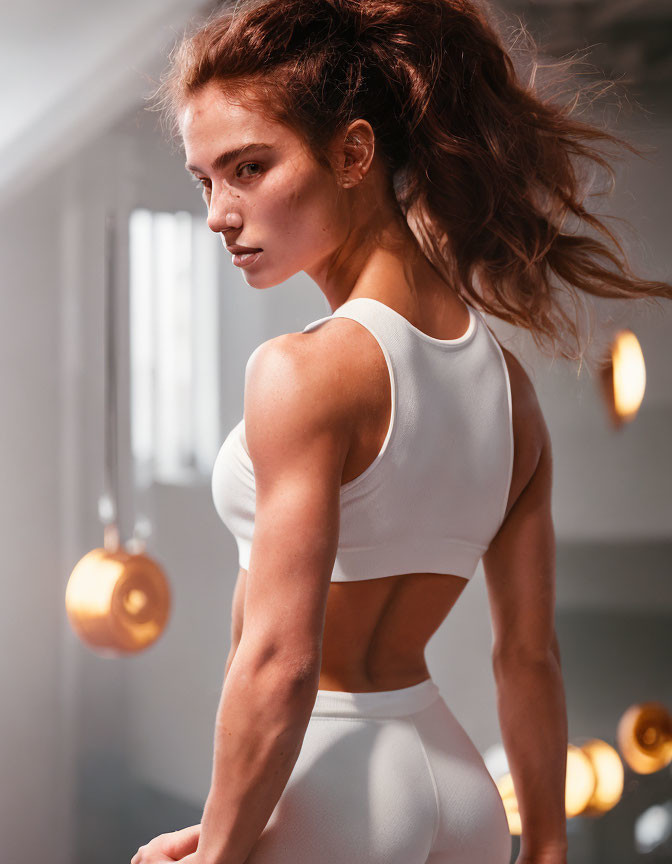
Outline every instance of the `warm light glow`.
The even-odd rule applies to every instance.
[[[66,610],[73,629],[86,645],[105,656],[110,656],[141,651],[156,641],[165,628],[171,605],[170,590],[165,574],[157,563],[143,553],[130,553],[122,547],[112,552],[100,547],[87,553],[74,567],[67,585],[65,595]]]
[[[635,334],[628,330],[618,332],[612,347],[614,406],[615,410],[619,416],[626,420],[632,419],[636,414],[642,402],[645,390],[646,378],[645,362],[640,344]]]
[[[580,747],[569,744],[567,754],[567,767],[565,804],[567,817],[575,816],[583,812],[595,793],[597,782],[596,774],[590,759]]]
[[[522,835],[522,825],[512,778],[511,774],[507,773],[498,780],[496,784],[504,805],[508,823],[510,834],[518,836]]]
[[[66,608],[69,612],[76,609],[79,614],[88,618],[98,617],[109,613],[112,591],[123,570],[121,562],[109,559],[106,551],[102,548],[93,550],[82,558],[76,565],[67,584],[65,598]]]
[[[596,779],[595,790],[584,811],[585,815],[596,815],[606,812],[615,806],[622,796],[624,781],[624,768],[618,752],[607,743],[599,739],[592,739],[582,745],[581,749],[588,757],[592,764]]]
[[[600,367],[598,381],[603,399],[606,405],[610,422],[616,429],[635,418],[643,399],[646,382],[646,372],[643,354],[637,337],[629,330],[622,330],[617,333],[612,342],[606,358]]]
[[[147,596],[145,592],[137,589],[132,589],[123,599],[124,606],[130,614],[138,614],[147,604]]]
[[[569,744],[567,754],[567,765],[565,791],[565,811],[568,818],[583,813],[591,800],[601,800],[603,795],[607,800],[612,789],[614,771],[612,762],[609,762],[609,757],[601,754],[595,758],[603,758],[604,764],[612,766],[604,770],[605,782],[604,790],[597,794],[597,778],[592,759],[582,748]],[[507,773],[497,780],[496,784],[504,805],[511,835],[520,835],[522,831],[522,824],[511,773]],[[595,747],[596,755],[599,749]]]
[[[637,773],[648,774],[659,770],[672,762],[672,715],[666,706],[659,702],[652,701],[631,706],[622,716],[618,726],[617,734],[618,746],[626,763]]]

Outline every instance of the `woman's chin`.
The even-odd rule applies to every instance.
[[[257,290],[262,290],[273,287],[285,280],[277,280],[269,279],[265,277],[257,276],[251,273],[244,273],[243,278],[248,286]]]

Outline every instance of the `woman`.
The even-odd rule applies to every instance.
[[[256,0],[214,17],[180,44],[158,93],[158,105],[181,135],[189,169],[203,189],[209,221],[254,289],[272,288],[303,269],[319,285],[333,314],[258,346],[246,365],[244,417],[223,443],[213,471],[214,504],[238,543],[240,570],[234,594],[231,649],[217,718],[212,782],[201,824],[153,840],[134,855],[132,864],[178,860],[201,864],[421,864],[508,864],[512,842],[501,798],[477,750],[442,698],[425,663],[424,648],[483,559],[491,609],[499,718],[524,827],[518,864],[567,864],[564,800],[567,734],[563,687],[554,621],[554,535],[551,517],[552,445],[532,384],[517,359],[493,338],[481,310],[521,326],[574,356],[564,343],[578,328],[560,306],[561,291],[612,297],[672,296],[671,286],[634,277],[609,229],[583,208],[575,156],[609,169],[592,142],[620,140],[582,122],[520,82],[498,37],[476,6],[463,0]],[[597,230],[617,246],[564,227],[570,217]]]

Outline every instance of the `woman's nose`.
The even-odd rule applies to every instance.
[[[209,229],[215,233],[220,233],[227,228],[239,228],[242,224],[242,218],[237,210],[236,203],[234,196],[224,194],[224,193],[217,194],[213,191],[209,204],[207,222]]]

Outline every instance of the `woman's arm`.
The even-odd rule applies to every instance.
[[[232,607],[231,630],[231,644],[225,667],[224,681],[225,680],[241,639],[243,630],[244,611],[247,571],[240,567],[233,594]]]
[[[147,854],[155,850],[177,861],[190,854],[195,852],[199,843],[201,831],[201,823],[173,832],[168,832],[158,836],[141,848]],[[247,571],[240,567],[233,593],[231,627],[231,644],[225,667],[224,679],[225,681],[240,642],[243,630],[244,610]],[[131,860],[131,864],[139,864],[141,857],[137,853]]]
[[[215,723],[213,769],[195,861],[199,864],[244,864],[276,807],[297,761],[309,722],[319,682],[323,633],[330,579],[338,546],[340,482],[350,439],[351,416],[343,406],[342,389],[333,385],[341,368],[332,368],[301,334],[288,334],[261,344],[247,370],[244,403],[247,445],[254,468],[256,495],[255,526],[244,594],[244,627],[225,681]]]
[[[538,462],[530,480],[516,501],[483,559],[493,623],[493,664],[497,688],[497,703],[503,742],[507,755],[522,823],[521,851],[519,861],[547,861],[553,864],[565,864],[567,848],[565,801],[567,738],[566,705],[554,619],[555,595],[555,537],[551,514],[552,460],[550,436],[539,411],[542,444]]]

